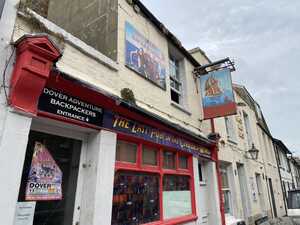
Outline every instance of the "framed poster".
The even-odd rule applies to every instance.
[[[138,73],[138,74],[151,81],[160,87],[166,90],[166,61],[165,57],[160,49],[153,44],[152,42],[147,39],[130,24],[131,23],[125,22],[125,62],[126,66]]]
[[[206,75],[200,76],[200,87],[202,99],[202,103],[203,109],[204,119],[208,119],[227,116],[229,115],[233,115],[237,113],[237,109],[235,101],[233,92],[231,76],[230,69],[226,68],[226,69],[219,70],[211,72]]]

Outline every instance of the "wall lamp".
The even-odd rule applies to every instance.
[[[245,157],[249,159],[256,160],[258,159],[258,155],[259,151],[255,146],[253,142],[252,145],[251,149],[250,149],[245,153]]]

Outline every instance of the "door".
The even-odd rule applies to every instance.
[[[208,213],[209,209],[209,205],[208,204],[210,200],[210,192],[208,191],[207,182],[209,182],[209,180],[207,178],[206,172],[207,166],[207,162],[203,161],[199,161],[198,165],[199,181],[199,186],[200,184],[199,190],[199,194],[200,198],[199,203],[199,219],[201,224],[207,224],[209,217],[208,219],[209,214]]]
[[[273,189],[272,180],[271,178],[268,178],[270,192],[272,203],[273,211],[275,219],[277,216],[277,212],[275,198]]]
[[[18,200],[20,202],[24,202],[30,197],[32,201],[36,202],[34,214],[33,225],[72,225],[73,223],[74,208],[76,195],[77,183],[81,151],[82,141],[74,139],[35,131],[34,131],[30,131],[23,171]],[[38,186],[46,185],[44,184],[45,179],[50,179],[49,183],[54,184],[52,178],[56,179],[55,185],[45,189],[29,189],[30,185],[34,183]],[[43,157],[37,157],[36,145],[42,146],[43,150],[39,150],[47,157],[48,161],[43,161]],[[37,196],[35,191],[40,191]],[[53,168],[57,168],[55,173]],[[34,160],[33,162],[33,155],[35,155]]]
[[[243,164],[241,164],[237,163],[237,167],[239,183],[241,196],[243,211],[244,218],[246,221],[246,218],[250,215],[248,205],[248,197],[247,192],[248,194],[247,187],[245,172],[245,169]]]
[[[261,175],[256,173],[255,176],[256,178],[257,190],[259,198],[259,200],[261,211],[263,211],[267,216],[267,212],[266,209],[264,196],[263,192],[263,188],[262,183],[263,183]]]

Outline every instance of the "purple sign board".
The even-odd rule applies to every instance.
[[[115,130],[124,133],[129,134],[133,136],[141,138],[148,141],[162,145],[180,150],[198,156],[206,157],[211,159],[211,152],[209,149],[202,146],[194,143],[182,137],[161,130],[126,118],[118,115],[107,112],[104,112],[103,126],[109,129]]]

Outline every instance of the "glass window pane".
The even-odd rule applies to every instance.
[[[168,169],[175,169],[175,153],[170,151],[164,151],[163,154],[163,168]]]
[[[157,150],[156,148],[152,148],[147,146],[143,146],[142,160],[143,164],[150,165],[155,165],[153,166],[157,165]]]
[[[230,191],[223,191],[224,207],[225,213],[227,213],[225,214],[230,213]]]
[[[180,156],[179,159],[179,168],[184,169],[188,169],[188,157],[186,156]]]
[[[222,181],[222,188],[229,188],[229,184],[228,180],[227,171],[225,168],[224,168],[220,169],[220,170]]]
[[[169,175],[165,175],[163,178],[163,209],[164,219],[169,219],[192,214],[190,183],[189,185],[190,178],[187,176]]]
[[[136,162],[137,145],[136,144],[123,141],[118,140],[117,144],[116,159],[118,161],[134,163],[136,163]]]
[[[112,225],[135,225],[149,223],[160,219],[159,196],[159,175],[151,174],[147,174],[135,172],[117,172],[115,175],[113,195]]]

